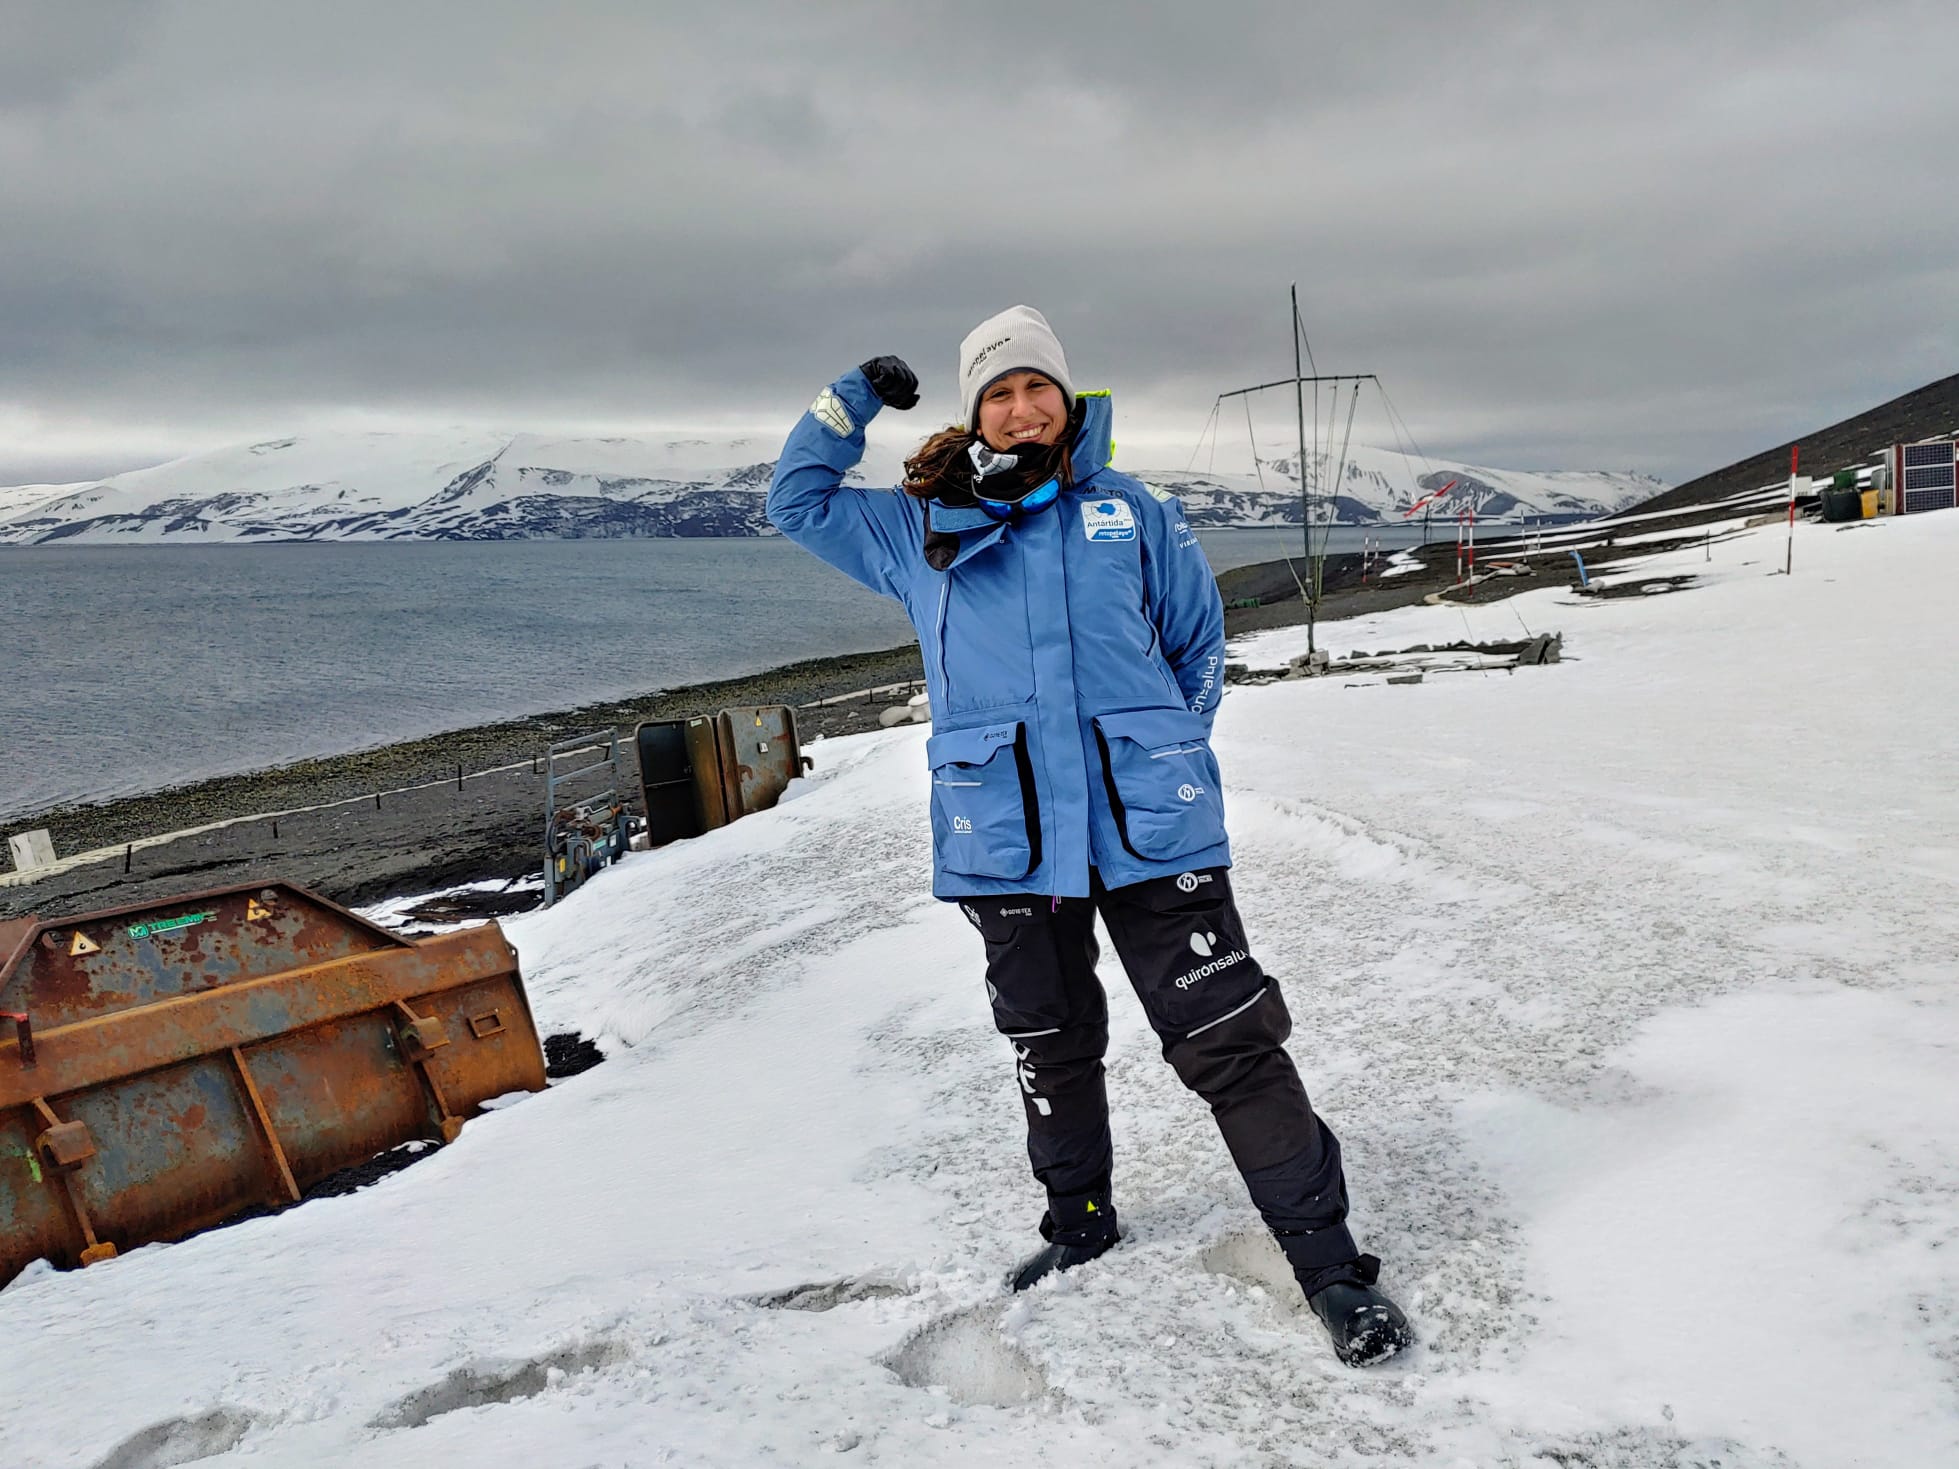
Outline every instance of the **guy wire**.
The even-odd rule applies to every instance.
[[[1211,469],[1214,469],[1216,443],[1214,426],[1220,414],[1222,395],[1214,401],[1213,407],[1194,443],[1192,453],[1186,467],[1186,473],[1193,471],[1195,459],[1203,446],[1205,433],[1212,433]]]
[[[1256,445],[1256,440],[1249,405],[1249,394],[1244,399],[1248,433],[1254,466],[1257,473],[1259,484],[1262,492],[1266,488],[1263,480],[1262,469]]]

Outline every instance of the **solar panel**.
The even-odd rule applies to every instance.
[[[1907,514],[1954,507],[1955,497],[1952,487],[1933,490],[1907,490],[1904,495],[1904,509]]]
[[[1951,466],[1954,462],[1954,443],[1950,441],[1938,441],[1903,446],[1904,464],[1907,469],[1923,466],[1940,465]]]
[[[1949,461],[1943,465],[1928,465],[1920,467],[1907,467],[1904,477],[1904,487],[1907,492],[1942,488],[1951,489],[1955,483],[1955,466]]]

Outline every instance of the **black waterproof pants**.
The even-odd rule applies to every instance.
[[[1089,899],[1029,895],[963,899],[960,904],[985,941],[988,990],[997,1026],[1013,1045],[1034,1174],[1049,1192],[1049,1213],[1042,1230],[1052,1238],[1081,1242],[1103,1235],[1111,1210],[1112,1147],[1103,1066],[1108,1034],[1106,996],[1094,968],[1098,953],[1093,920],[1098,909],[1167,1059],[1187,1086],[1207,1102],[1255,1204],[1309,1291],[1357,1259],[1357,1248],[1346,1226],[1347,1198],[1337,1139],[1315,1114],[1284,1044],[1292,1025],[1277,986],[1251,957],[1226,870],[1219,867],[1107,890],[1095,877]]]

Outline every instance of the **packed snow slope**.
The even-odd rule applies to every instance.
[[[762,509],[781,437],[659,441],[640,438],[555,438],[456,431],[448,434],[326,433],[230,447],[84,484],[0,489],[0,544],[137,544],[199,541],[444,540],[773,534]],[[1318,467],[1320,493],[1337,519],[1360,524],[1395,518],[1427,490],[1458,482],[1432,512],[1442,518],[1470,505],[1489,518],[1599,514],[1653,494],[1661,485],[1648,477],[1583,472],[1540,474],[1413,462],[1393,452],[1358,448],[1343,465],[1335,458]],[[1300,524],[1300,508],[1288,461],[1225,474],[1130,469],[1183,495],[1192,523],[1205,527]],[[902,460],[921,434],[914,423],[879,422],[858,482],[889,487],[902,478]]]
[[[1484,608],[1415,608],[1322,629],[1339,650],[1562,629],[1568,661],[1512,673],[1436,675],[1417,687],[1323,679],[1232,690],[1216,728],[1253,951],[1284,985],[1298,1026],[1292,1049],[1346,1150],[1357,1231],[1422,1336],[1412,1354],[1368,1372],[1340,1368],[1260,1229],[1207,1115],[1164,1065],[1112,958],[1111,1076],[1125,1245],[1020,1299],[1002,1289],[1037,1220],[1008,1045],[990,1031],[978,942],[956,908],[929,899],[923,728],[816,744],[816,772],[777,810],[615,867],[553,910],[510,922],[541,1025],[600,1034],[609,1062],[471,1123],[452,1147],[370,1189],[62,1276],[37,1270],[0,1295],[0,1464],[67,1466],[777,1465],[1642,1466],[1803,1469],[1959,1463],[1959,785],[1952,778],[1959,513],[1799,532],[1788,579],[1779,528],[1653,563],[1702,580],[1674,595],[1582,603],[1553,588]],[[1277,664],[1302,641],[1282,630],[1233,651],[1252,665]]]
[[[1787,483],[1791,448],[1799,446],[1801,471],[1823,484],[1834,471],[1847,467],[1868,471],[1873,460],[1894,445],[1959,433],[1959,374],[1953,374],[1833,424],[1801,433],[1795,438],[1659,493],[1652,501],[1633,507],[1643,511],[1677,511],[1725,499],[1765,485]]]

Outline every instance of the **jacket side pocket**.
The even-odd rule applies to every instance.
[[[1098,716],[1093,722],[1102,763],[1105,787],[1118,833],[1127,852],[1141,860],[1166,861],[1213,846],[1225,839],[1219,772],[1202,718],[1181,709],[1156,709]]]
[[[1018,721],[938,734],[926,742],[932,782],[931,814],[935,848],[945,871],[974,876],[1016,881],[1030,876],[1041,863],[1041,833],[1038,800],[1025,725]]]

